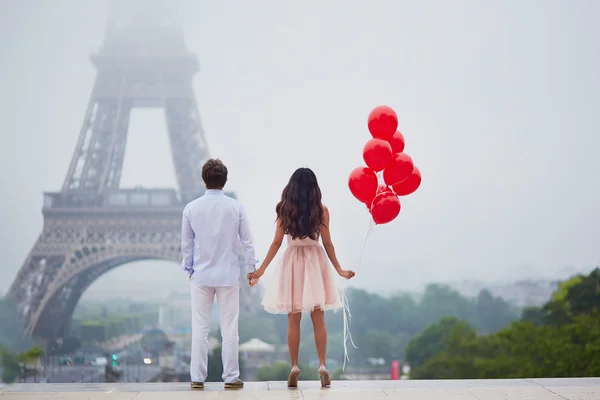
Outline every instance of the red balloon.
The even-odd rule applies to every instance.
[[[363,158],[368,167],[377,172],[382,171],[390,162],[392,158],[392,148],[389,142],[379,139],[370,139],[365,145],[363,149]]]
[[[393,193],[392,189],[388,186],[384,185],[379,185],[374,196],[369,200],[371,201],[366,202],[366,205],[370,212],[370,208],[374,198],[378,195],[385,192],[394,194]]]
[[[419,187],[421,183],[421,174],[418,168],[414,167],[413,171],[409,177],[403,181],[397,184],[393,185],[393,189],[396,195],[401,196],[405,196],[414,193]]]
[[[398,126],[398,118],[394,110],[390,107],[381,105],[373,109],[368,116],[368,129],[373,137],[386,140],[393,136]]]
[[[374,196],[366,204],[370,211],[370,207],[374,198],[378,195],[385,192],[392,193],[393,195],[393,193],[392,189],[388,186],[384,185],[379,185]]]
[[[411,157],[404,153],[397,153],[399,154],[394,154],[392,160],[388,166],[384,169],[383,174],[384,181],[387,185],[392,186],[401,182],[408,178],[411,174],[414,168],[414,165]]]
[[[376,195],[378,184],[378,180],[374,171],[366,167],[358,167],[353,170],[349,176],[348,185],[351,192],[358,200],[364,203],[370,202]]]
[[[399,198],[391,192],[385,191],[376,196],[371,205],[371,212],[373,220],[376,224],[383,224],[388,223],[395,219],[400,213],[401,206]]]
[[[405,147],[405,141],[403,136],[401,132],[400,131],[396,131],[391,138],[387,139],[390,144],[392,149],[392,153],[394,154],[403,152],[403,151]]]

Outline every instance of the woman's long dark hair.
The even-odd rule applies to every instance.
[[[316,176],[312,170],[308,168],[299,168],[292,175],[288,183],[282,193],[281,200],[276,207],[276,213],[285,234],[291,235],[293,239],[299,238],[303,239],[308,237],[314,240],[318,239],[321,226],[323,223],[323,207],[321,202],[322,196],[317,180]]]

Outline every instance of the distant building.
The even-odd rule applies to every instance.
[[[239,352],[244,362],[244,377],[248,380],[253,380],[257,379],[258,370],[265,366],[270,367],[277,361],[282,361],[288,358],[277,349],[275,345],[267,343],[257,338],[253,338],[239,346]]]

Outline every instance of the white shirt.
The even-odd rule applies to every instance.
[[[181,246],[183,257],[182,266],[196,284],[204,286],[219,287],[234,286],[240,279],[240,266],[238,254],[238,248],[240,241],[243,248],[245,261],[248,273],[254,272],[256,263],[254,246],[249,224],[242,206],[238,201],[225,195],[222,190],[207,190],[203,196],[187,204],[183,211],[182,223]]]

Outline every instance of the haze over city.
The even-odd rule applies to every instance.
[[[183,4],[187,47],[201,60],[194,86],[202,122],[212,157],[220,157],[229,168],[228,188],[244,204],[251,222],[259,260],[263,258],[274,234],[274,207],[291,173],[300,165],[314,168],[332,216],[332,233],[342,265],[358,272],[351,285],[377,292],[418,289],[427,282],[468,280],[501,281],[528,278],[564,278],[576,271],[587,271],[600,262],[600,199],[598,146],[600,89],[597,15],[600,9],[598,2],[527,1],[461,2],[358,1],[302,2],[212,2],[187,0]],[[0,203],[3,264],[0,268],[0,293],[5,293],[42,229],[42,192],[60,190],[75,146],[96,74],[88,58],[103,42],[107,1],[33,0],[25,2],[0,2],[0,127],[4,142],[0,149],[2,193]],[[346,182],[351,169],[364,164],[361,149],[370,136],[365,123],[370,110],[381,103],[395,108],[407,150],[424,177],[418,192],[402,200],[402,210],[395,222],[373,228],[359,262],[371,215],[349,192]],[[162,110],[136,108],[132,114],[121,187],[175,187],[176,182]],[[99,278],[83,297],[118,297],[163,298],[174,290],[186,291],[187,278],[176,263],[147,261],[122,266]]]

